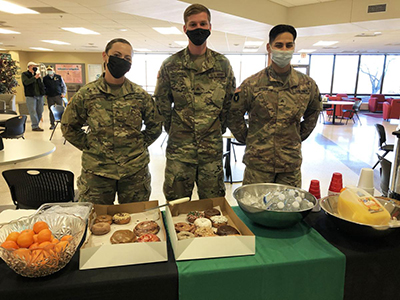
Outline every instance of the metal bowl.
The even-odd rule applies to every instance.
[[[333,222],[338,229],[351,235],[357,237],[373,237],[371,238],[386,236],[394,232],[400,232],[400,221],[394,221],[389,223],[389,225],[371,225],[360,223],[354,222],[350,220],[342,218],[338,215],[337,206],[338,200],[339,198],[337,194],[333,196],[329,196],[322,198],[320,203],[321,207],[325,213]],[[388,211],[392,217],[396,219],[400,219],[400,202],[389,198],[379,197],[375,197]]]
[[[293,226],[306,217],[313,207],[297,211],[289,211],[269,210],[249,205],[244,202],[245,197],[249,197],[249,195],[255,199],[259,199],[259,203],[262,203],[264,196],[269,192],[281,191],[287,189],[292,189],[304,194],[304,198],[311,202],[315,205],[317,203],[315,197],[310,193],[304,190],[294,187],[280,184],[264,183],[257,184],[244,185],[238,188],[233,192],[233,196],[237,201],[240,207],[247,217],[256,223],[267,227],[280,228],[287,228]],[[255,206],[259,206],[256,202]]]
[[[24,249],[23,252],[16,250],[10,250],[0,247],[0,255],[7,265],[17,273],[26,277],[43,277],[54,273],[60,270],[70,261],[76,250],[83,236],[86,226],[86,222],[81,218],[77,216],[68,214],[43,213],[27,217],[23,217],[5,224],[0,225],[0,243],[2,243],[10,233],[16,231],[20,232],[26,229],[32,229],[36,221],[45,221],[48,225],[54,237],[58,239],[66,235],[70,235],[73,237],[68,242],[66,246],[64,245],[57,246],[33,250]]]

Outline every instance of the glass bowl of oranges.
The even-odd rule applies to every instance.
[[[5,224],[0,225],[0,255],[7,265],[17,273],[23,276],[33,278],[46,276],[54,273],[60,270],[70,261],[82,239],[86,226],[86,222],[80,217],[70,214],[65,214],[43,213],[27,217],[23,217]]]

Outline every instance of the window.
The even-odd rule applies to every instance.
[[[266,55],[242,55],[242,62],[241,77],[241,81],[242,81],[260,71],[266,67]]]
[[[335,94],[339,93],[354,94],[355,92],[355,88],[357,72],[359,56],[357,55],[336,55],[335,67],[334,74],[334,79],[332,93]]]
[[[318,85],[319,89],[322,94],[329,94],[331,91],[332,71],[333,65],[333,61],[334,55],[311,55],[310,72],[310,77],[314,79]]]
[[[235,76],[236,82],[236,87],[240,87],[239,86],[241,82],[241,55],[226,55],[226,56],[230,62],[232,68]]]
[[[383,85],[382,93],[385,94],[400,94],[399,72],[400,68],[400,55],[387,55],[386,61],[386,65],[385,69],[386,69]]]
[[[357,94],[379,94],[380,92],[383,71],[384,55],[361,55],[359,75],[357,90]]]
[[[145,59],[146,55],[144,54],[137,54],[135,53],[132,58],[132,65],[130,70],[126,75],[127,78],[131,81],[143,87],[144,89],[146,86],[146,76],[145,78],[146,70],[146,63]]]
[[[155,89],[157,78],[157,76],[163,61],[171,55],[165,54],[149,54],[146,56],[147,68],[146,76],[147,78],[146,85],[146,89],[149,93],[153,94]]]

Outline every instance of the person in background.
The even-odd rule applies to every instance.
[[[119,203],[125,203],[149,200],[151,189],[150,185],[151,181],[148,165],[150,159],[148,148],[161,134],[162,118],[159,114],[154,102],[150,95],[138,85],[131,82],[124,76],[131,69],[133,50],[131,45],[127,40],[118,38],[110,41],[102,54],[106,72],[99,79],[84,86],[74,95],[65,110],[61,123],[63,135],[69,142],[82,151],[82,171],[77,183],[79,192],[79,201],[110,205],[114,203],[117,193]],[[82,129],[85,123],[89,126],[88,132]],[[142,121],[146,127],[142,131]]]
[[[227,116],[235,88],[235,78],[228,59],[224,56],[208,48],[206,41],[211,32],[211,17],[210,12],[205,6],[198,4],[192,4],[184,11],[184,24],[183,29],[189,39],[188,47],[176,53],[164,61],[159,72],[154,96],[158,107],[164,118],[164,127],[169,136],[166,154],[167,158],[163,190],[165,196],[168,201],[184,197],[191,197],[195,182],[197,185],[198,194],[200,199],[225,196],[225,187],[223,177],[222,154],[222,134],[226,129]]]
[[[51,106],[55,104],[59,105],[63,105],[63,99],[66,95],[67,89],[66,85],[61,75],[55,74],[53,69],[50,65],[47,68],[47,75],[43,79],[43,83],[45,87],[45,94],[47,98],[47,102],[49,110],[50,124],[51,122],[50,130],[54,129],[55,125],[55,121],[54,116],[50,108]]]
[[[269,34],[269,42],[266,47],[271,61],[271,65],[246,79],[237,90],[233,99],[228,122],[230,130],[238,141],[247,144],[243,161],[246,166],[244,173],[243,184],[262,183],[278,183],[292,186],[301,187],[301,165],[302,161],[301,144],[311,133],[316,125],[322,106],[319,90],[314,80],[308,76],[295,70],[290,63],[295,47],[296,31],[294,27],[282,24],[272,28]],[[249,117],[247,128],[244,116],[247,112]]]
[[[42,118],[44,103],[44,93],[45,95],[44,87],[38,68],[39,64],[31,61],[27,64],[28,70],[22,73],[21,78],[24,88],[25,98],[31,121],[32,131],[45,131],[38,126]]]

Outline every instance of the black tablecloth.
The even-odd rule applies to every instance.
[[[178,278],[177,269],[169,240],[167,244],[169,261],[167,262],[119,267],[114,267],[79,271],[79,252],[76,253],[68,265],[58,272],[46,277],[32,279],[23,277],[17,274],[7,266],[3,260],[0,260],[0,299],[50,299],[54,300],[59,299],[83,299],[87,300],[92,299],[125,299],[152,299],[156,300],[163,299],[169,299],[174,300],[178,299]]]
[[[346,300],[371,300],[398,299],[399,295],[400,279],[400,232],[395,232],[387,236],[371,239],[352,236],[338,229],[323,211],[316,213],[310,213],[304,221],[314,228],[329,242],[346,255],[346,268],[344,298]]]

